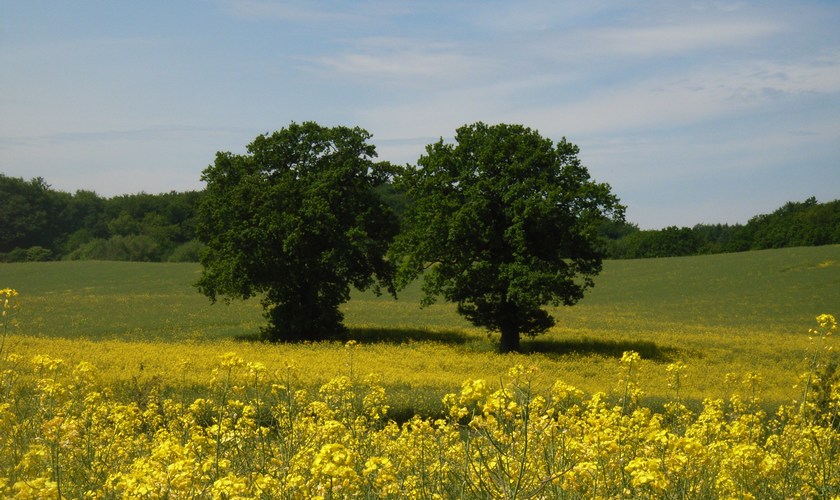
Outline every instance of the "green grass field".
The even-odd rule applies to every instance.
[[[763,374],[764,398],[774,404],[795,396],[796,376],[807,369],[804,360],[812,348],[806,334],[818,313],[840,314],[840,246],[824,246],[693,257],[606,262],[594,288],[579,305],[554,310],[558,325],[548,334],[522,342],[528,354],[501,356],[494,352],[495,340],[458,317],[452,305],[440,303],[426,309],[419,306],[419,283],[402,292],[399,299],[357,292],[343,309],[352,337],[363,344],[353,361],[356,370],[383,373],[387,385],[410,396],[416,390],[433,399],[468,377],[495,377],[515,363],[538,365],[546,382],[559,378],[588,391],[612,391],[619,373],[617,360],[625,350],[637,350],[645,361],[640,370],[640,382],[651,398],[665,398],[670,390],[663,374],[667,362],[684,361],[688,366],[685,395],[698,401],[709,395],[724,396],[724,374],[754,371]],[[177,357],[212,358],[224,348],[281,364],[281,358],[294,358],[304,375],[318,381],[346,369],[347,355],[341,342],[316,345],[272,346],[238,340],[253,338],[264,322],[258,300],[211,304],[192,287],[201,272],[198,265],[82,261],[15,264],[0,264],[0,287],[13,287],[21,293],[20,327],[14,331],[9,345],[26,353],[47,350],[72,357],[90,354],[94,363],[114,368],[126,379],[139,373],[170,373]],[[108,361],[108,356],[117,353],[134,361]],[[84,346],[82,353],[71,354],[71,345]],[[131,346],[127,355],[121,345]]]

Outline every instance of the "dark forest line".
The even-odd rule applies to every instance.
[[[698,224],[690,228],[673,226],[658,230],[640,230],[636,225],[628,223],[613,223],[602,226],[601,231],[607,242],[607,257],[614,259],[670,257],[722,253],[728,253],[767,249],[840,244],[840,199],[820,204],[812,197],[800,202],[788,202],[772,213],[755,215],[745,224]]]
[[[106,260],[170,262],[197,261],[202,245],[196,238],[196,208],[204,192],[196,191],[123,195],[107,198],[85,189],[71,193],[55,190],[42,178],[26,180],[0,174],[0,262],[59,260]],[[658,230],[641,230],[633,223],[608,223],[601,227],[606,258],[615,259],[670,257],[840,243],[840,199],[820,204],[814,197],[800,202],[789,202],[770,214],[757,215],[744,224],[698,224],[690,228],[673,226]],[[405,199],[387,183],[379,188],[382,199],[399,215],[405,209]]]

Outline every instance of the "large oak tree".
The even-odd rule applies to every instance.
[[[457,311],[477,326],[501,333],[500,351],[519,351],[521,335],[538,335],[554,325],[554,319],[542,306],[573,305],[581,299],[603,266],[597,228],[604,220],[622,220],[624,208],[607,184],[594,182],[578,157],[579,148],[564,139],[556,144],[528,128],[518,125],[476,123],[457,130],[454,145],[441,140],[427,147],[416,168],[405,168],[398,183],[409,199],[403,230],[393,246],[394,260],[400,263],[400,281],[403,285],[423,274],[424,303],[429,304],[438,296],[457,304]]]
[[[336,127],[330,128],[309,122],[291,125],[272,134],[258,136],[247,148],[247,155],[218,152],[214,163],[204,170],[202,179],[206,182],[206,191],[199,208],[198,234],[208,247],[202,258],[203,273],[198,284],[199,290],[215,301],[218,295],[245,299],[260,294],[269,324],[263,331],[268,340],[302,340],[323,338],[344,332],[339,306],[348,300],[351,286],[362,290],[382,285],[393,292],[393,268],[384,257],[398,226],[396,217],[375,192],[374,187],[385,179],[384,164],[374,163],[375,147],[367,143],[371,135],[359,128]]]

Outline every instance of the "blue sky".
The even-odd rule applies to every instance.
[[[413,164],[429,142],[452,137],[457,126],[475,122],[524,124],[555,140],[565,137],[582,148],[580,155],[595,180],[609,183],[628,208],[627,219],[643,228],[746,222],[750,217],[813,196],[824,202],[840,198],[840,3],[836,1],[481,1],[397,1],[147,0],[143,2],[0,0],[0,172],[12,177],[42,177],[58,190],[90,189],[104,196],[201,189],[200,174],[219,150],[242,153],[255,136],[310,119],[325,125],[359,125],[371,133],[380,159]]]

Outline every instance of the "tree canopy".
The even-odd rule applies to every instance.
[[[205,195],[199,207],[198,234],[208,248],[202,258],[203,274],[198,284],[199,290],[215,301],[218,295],[246,299],[260,293],[269,323],[263,335],[270,340],[294,340],[313,339],[343,333],[341,304],[349,299],[351,286],[361,290],[383,286],[393,293],[393,267],[384,257],[392,239],[399,229],[396,217],[373,189],[385,179],[388,165],[375,163],[375,147],[367,143],[370,136],[364,129],[341,127],[327,128],[311,122],[291,125],[272,134],[259,136],[248,146],[246,155],[218,152],[214,164],[204,170]]]
[[[457,304],[457,311],[475,325],[501,334],[500,351],[519,351],[521,334],[538,335],[554,325],[554,318],[542,307],[548,305],[572,305],[581,299],[601,269],[602,256],[597,227],[607,220],[623,220],[624,208],[607,184],[593,182],[578,157],[579,148],[564,139],[556,144],[523,125],[489,125],[478,123],[457,129],[454,146],[441,140],[427,147],[416,168],[404,168],[398,185],[408,197],[403,230],[393,246],[393,258],[400,264],[399,278],[402,285],[423,274],[424,303],[429,304],[439,296]]]

